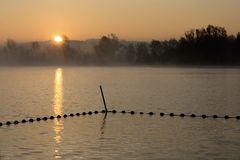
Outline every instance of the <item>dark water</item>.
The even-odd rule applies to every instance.
[[[152,111],[158,113],[163,112],[168,113],[172,112],[190,114],[190,113],[211,115],[215,114],[222,115],[240,115],[240,69],[174,68],[157,68],[145,67],[141,68],[127,67],[114,68],[100,67],[37,67],[33,68],[21,67],[19,68],[0,68],[0,121],[5,122],[9,120],[38,117],[103,109],[99,87],[100,83],[103,87],[109,109],[124,110],[131,110],[147,112]],[[168,117],[137,115],[108,114],[106,118],[102,113],[97,115],[85,116],[29,124],[11,125],[10,127],[4,126],[0,128],[0,159],[212,159],[216,158],[229,159],[240,159],[240,122],[234,119],[212,119]]]

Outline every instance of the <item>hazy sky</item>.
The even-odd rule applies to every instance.
[[[167,39],[174,37],[178,38],[186,31],[192,28],[204,27],[210,24],[223,26],[228,30],[230,34],[236,34],[240,29],[240,0],[0,0],[0,42],[4,42],[8,37],[20,41],[45,40],[51,39],[54,34],[65,34],[71,39],[78,39],[82,40],[90,38],[98,38],[102,35],[110,33],[116,33],[121,39],[138,40]]]

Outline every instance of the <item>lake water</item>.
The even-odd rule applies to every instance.
[[[216,114],[222,116],[226,115],[235,116],[240,115],[240,69],[206,68],[170,68],[148,67],[34,67],[0,67],[0,122],[2,122],[55,115],[59,115],[88,111],[102,110],[103,106],[99,86],[102,85],[109,110],[114,109],[118,111],[124,110],[129,111],[133,110],[139,113],[141,111],[158,113],[152,116],[136,114],[132,115],[119,113],[115,114],[109,113],[106,117],[102,114],[44,121],[0,127],[0,159],[103,159],[230,159],[240,159],[240,121],[235,119],[216,119],[210,118],[204,119],[200,118],[159,116],[160,112],[168,113],[203,114],[212,115]]]

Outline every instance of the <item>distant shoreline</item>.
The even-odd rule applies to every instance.
[[[111,68],[122,67],[128,67],[132,68],[136,67],[141,68],[149,68],[147,67],[156,68],[194,68],[201,68],[218,69],[240,69],[240,65],[173,65],[154,64],[148,64],[150,65],[142,64],[144,65],[139,64],[123,65],[119,64],[109,65],[105,65],[87,64],[82,65],[78,64],[77,65],[71,64],[55,64],[41,65],[43,64],[38,65],[34,64],[35,65],[29,64],[26,65],[20,64],[4,65],[0,64],[0,68],[11,67],[9,68],[22,67],[59,67],[107,67]]]
[[[103,36],[99,40],[79,41],[74,41],[70,40],[66,37],[62,37],[62,42],[58,43],[54,41],[42,42],[44,43],[34,42],[22,45],[17,44],[14,40],[8,39],[5,45],[0,50],[0,65],[9,65],[14,66],[18,65],[25,66],[40,66],[44,65],[51,66],[59,65],[70,66],[146,66],[178,66],[196,67],[200,66],[223,67],[233,67],[240,66],[240,32],[235,35],[228,35],[227,30],[223,27],[209,25],[205,28],[193,29],[185,32],[184,36],[179,39],[172,39],[163,41],[153,40],[149,43],[143,42],[130,42],[121,40],[114,34]]]

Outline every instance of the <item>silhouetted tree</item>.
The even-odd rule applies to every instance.
[[[135,63],[136,59],[136,50],[133,43],[129,43],[131,44],[128,44],[126,51],[126,58],[127,62],[131,63]]]
[[[6,59],[6,61],[13,62],[15,62],[18,57],[17,47],[16,42],[12,39],[7,39],[7,42],[6,40],[5,45],[3,49],[4,55]]]
[[[161,57],[163,52],[162,51],[162,47],[163,47],[161,42],[157,40],[153,40],[150,44],[151,54],[152,61],[155,62],[155,63],[160,61],[160,57]]]
[[[138,44],[137,42],[136,48],[137,62],[140,63],[149,63],[150,61],[150,56],[148,46],[148,44],[144,42],[139,42]]]
[[[61,46],[63,53],[64,56],[66,60],[73,60],[75,55],[74,56],[75,53],[73,49],[71,48],[69,38],[65,35],[63,35],[62,38],[63,38],[63,42]]]
[[[105,60],[109,60],[113,59],[113,57],[115,53],[118,49],[120,45],[120,43],[118,38],[115,34],[111,34],[107,36],[103,36],[100,40],[98,44],[99,45],[96,45],[94,49],[95,49],[95,51],[101,62],[104,62]]]
[[[237,36],[236,38],[239,43],[240,41],[240,31],[239,33],[238,31]]]
[[[8,39],[6,42],[6,46],[8,50],[12,50],[16,48],[16,42],[12,39]]]
[[[218,64],[223,63],[224,59],[224,54],[226,53],[227,49],[227,33],[225,29],[226,28],[210,25],[209,24],[205,30],[205,28],[193,30],[191,30],[185,33],[185,37],[182,37],[179,42],[180,43],[180,47],[183,54],[182,58],[181,56],[181,61],[188,62],[186,63],[201,64],[214,64],[212,63]]]
[[[39,49],[39,42],[35,41],[36,42],[32,42],[32,50],[36,50]]]
[[[5,54],[10,55],[8,56],[12,56],[12,55],[17,53],[15,53],[16,49],[17,46],[16,43],[13,39],[7,39],[6,43],[5,44],[4,50]]]

